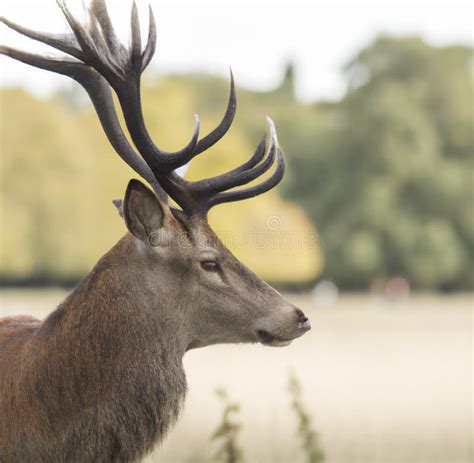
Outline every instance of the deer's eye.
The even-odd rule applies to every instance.
[[[219,266],[217,262],[216,261],[208,260],[204,260],[206,261],[201,261],[201,267],[205,270],[211,272],[216,272],[219,270]]]

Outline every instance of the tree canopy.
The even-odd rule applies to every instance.
[[[287,189],[288,196],[301,202],[318,227],[326,259],[325,275],[345,287],[367,287],[375,279],[403,275],[416,288],[466,288],[472,286],[472,272],[474,231],[472,158],[473,148],[472,128],[473,116],[471,50],[462,46],[435,48],[416,38],[397,38],[381,36],[371,45],[359,53],[345,68],[348,84],[347,94],[336,104],[316,105],[314,113],[322,113],[320,125],[308,121],[303,127],[295,126],[293,136],[288,136],[292,177]],[[316,128],[310,131],[307,124]]]

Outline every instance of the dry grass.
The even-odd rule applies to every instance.
[[[384,304],[362,296],[343,296],[334,310],[311,310],[309,298],[302,296],[291,298],[309,313],[314,330],[287,348],[274,349],[257,346],[219,346],[193,351],[186,355],[185,362],[189,385],[189,392],[182,418],[159,452],[150,456],[147,462],[206,462],[214,450],[209,438],[219,421],[221,411],[213,393],[218,386],[224,387],[241,406],[240,420],[243,424],[241,443],[248,462],[302,462],[296,430],[297,424],[291,410],[287,387],[289,370],[293,369],[302,383],[305,401],[311,414],[328,462],[347,463],[359,462],[364,463],[461,463],[472,461],[472,295],[440,297],[432,295],[419,295],[399,305]],[[62,291],[2,291],[1,308],[3,315],[26,313],[42,317],[63,297]]]

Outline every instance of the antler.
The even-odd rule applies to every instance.
[[[267,135],[260,142],[253,156],[245,163],[227,173],[208,179],[192,182],[183,179],[173,171],[188,163],[192,158],[208,149],[220,140],[229,129],[235,116],[236,104],[235,86],[232,73],[229,99],[224,117],[216,128],[203,138],[199,140],[199,118],[195,114],[195,127],[190,141],[184,148],[176,152],[165,152],[157,147],[147,131],[143,115],[140,90],[141,76],[153,57],[156,46],[156,28],[153,12],[149,8],[149,27],[147,44],[142,52],[140,28],[137,5],[133,2],[131,20],[131,45],[128,50],[119,42],[110,19],[104,0],[92,0],[87,26],[80,24],[69,11],[64,0],[56,0],[73,32],[68,35],[56,35],[30,30],[1,17],[0,21],[12,29],[30,38],[44,43],[69,55],[61,59],[54,59],[36,55],[4,46],[0,46],[0,53],[36,67],[71,77],[83,86],[90,96],[103,128],[111,144],[124,161],[150,184],[163,200],[167,193],[179,204],[185,213],[205,215],[210,208],[218,204],[249,198],[269,190],[281,181],[284,173],[283,155],[278,143],[273,123],[269,117]],[[140,157],[129,143],[120,125],[112,96],[110,86],[117,95],[127,128]],[[277,167],[274,174],[258,185],[239,190],[225,191],[253,181],[270,169],[277,157]]]

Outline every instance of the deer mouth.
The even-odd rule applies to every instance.
[[[292,341],[292,339],[287,339],[272,335],[272,334],[265,330],[258,330],[257,332],[260,342],[264,345],[275,347],[281,347],[288,346]]]

